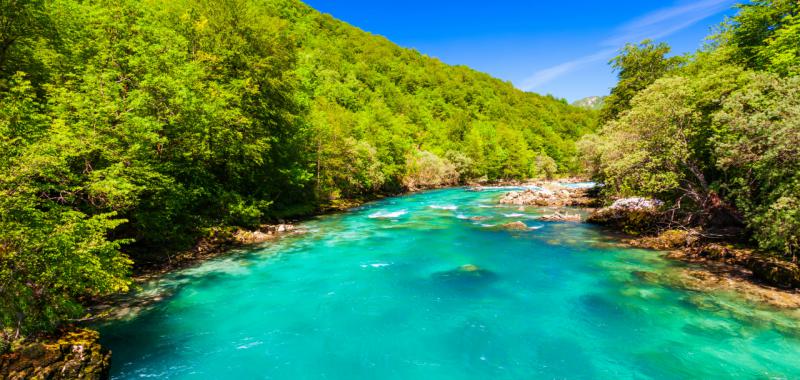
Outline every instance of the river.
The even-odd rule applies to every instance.
[[[162,292],[165,299],[132,317],[99,325],[105,345],[113,351],[112,379],[221,379],[579,379],[800,378],[800,324],[794,314],[751,303],[726,292],[691,292],[665,279],[679,278],[686,265],[665,259],[660,252],[625,247],[594,226],[576,223],[549,223],[534,220],[544,210],[496,205],[502,190],[471,191],[448,189],[413,194],[372,203],[346,213],[320,217],[301,225],[308,233],[222,257],[173,274],[145,287],[144,292]],[[530,229],[509,231],[497,227],[511,221],[523,221]]]

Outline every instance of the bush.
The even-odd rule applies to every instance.
[[[455,165],[448,160],[440,157],[431,152],[418,150],[408,155],[406,163],[406,175],[404,176],[403,183],[405,187],[411,190],[430,188],[442,186],[454,185],[458,183],[459,175]]]

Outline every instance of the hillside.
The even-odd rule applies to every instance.
[[[376,194],[460,183],[468,180],[550,176],[578,169],[573,141],[594,127],[596,115],[554,99],[516,90],[512,85],[467,68],[450,66],[359,30],[294,1],[236,0],[222,2],[206,0],[89,1],[52,0],[9,3],[0,9],[0,184],[0,296],[0,322],[16,335],[45,330],[81,313],[79,300],[128,290],[131,264],[147,259],[169,260],[171,253],[229,226],[253,227],[276,218],[313,213],[323,205],[345,198],[367,198]]]
[[[557,99],[519,91],[510,84],[462,66],[450,66],[412,50],[401,48],[382,37],[369,34],[294,1],[282,1],[274,5],[276,11],[289,21],[300,42],[299,69],[311,101],[311,119],[317,136],[328,136],[332,145],[320,147],[321,157],[339,163],[336,157],[353,154],[341,149],[341,138],[352,137],[351,146],[368,145],[365,149],[375,148],[385,187],[397,188],[403,180],[402,168],[408,156],[416,151],[428,151],[457,165],[460,178],[519,178],[576,171],[574,140],[593,129],[594,115],[567,105]],[[349,195],[376,187],[377,182],[354,184],[338,177],[349,169],[334,164],[321,168],[323,193],[342,192]]]

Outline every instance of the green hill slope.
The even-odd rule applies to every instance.
[[[520,178],[576,170],[574,139],[594,127],[594,114],[551,98],[519,91],[508,84],[464,67],[453,67],[369,34],[289,0],[118,0],[38,0],[9,2],[0,9],[0,282],[6,290],[0,296],[0,324],[25,333],[51,327],[64,318],[81,314],[75,300],[127,290],[132,261],[140,262],[184,248],[215,226],[253,226],[278,217],[312,212],[325,203],[404,189],[453,184],[475,178]]]
[[[401,48],[382,37],[369,34],[294,1],[273,2],[273,10],[287,20],[298,37],[300,48],[298,69],[310,98],[312,119],[316,136],[330,136],[327,140],[340,147],[345,136],[355,139],[349,145],[367,144],[376,150],[385,186],[397,187],[403,179],[403,170],[409,155],[420,149],[457,162],[460,177],[519,178],[552,173],[554,162],[561,173],[576,170],[574,140],[594,127],[593,115],[552,98],[523,92],[504,82],[462,66],[450,66],[412,50]],[[375,183],[349,187],[337,176],[348,169],[330,164],[321,171],[323,185],[344,191],[366,189]],[[322,155],[330,158],[351,153],[321,147]]]

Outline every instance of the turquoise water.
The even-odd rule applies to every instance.
[[[788,313],[750,304],[729,294],[692,292],[671,285],[685,267],[661,258],[658,252],[622,247],[594,227],[580,224],[538,222],[533,219],[543,210],[496,206],[501,191],[468,192],[462,189],[447,189],[388,199],[365,206],[345,214],[322,217],[304,224],[309,233],[238,253],[172,275],[144,290],[163,293],[164,300],[128,319],[100,326],[104,343],[113,351],[112,372],[113,379],[165,378],[178,379],[569,379],[800,378],[800,331],[797,322]],[[531,228],[526,231],[506,231],[492,226],[521,219]]]

